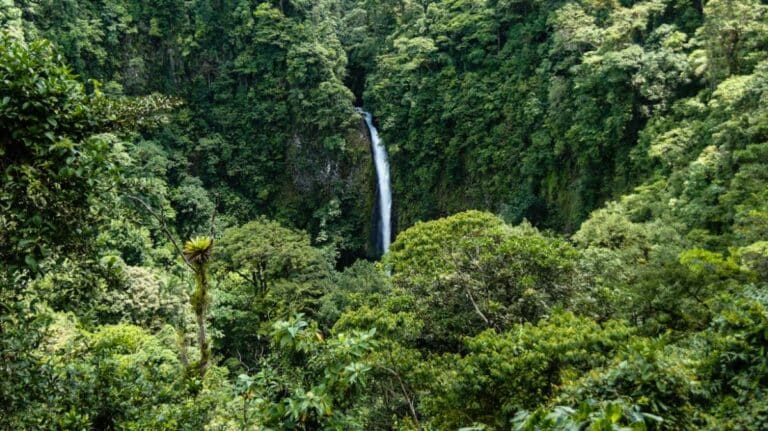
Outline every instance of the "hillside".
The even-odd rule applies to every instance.
[[[644,1],[538,0],[0,0],[0,430],[760,430],[768,428],[768,5],[765,0]]]

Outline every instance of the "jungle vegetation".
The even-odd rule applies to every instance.
[[[763,0],[0,0],[0,430],[760,430],[768,428],[768,4]],[[372,238],[376,183],[366,131],[355,105],[371,111],[390,155],[397,233],[389,251],[378,259]]]

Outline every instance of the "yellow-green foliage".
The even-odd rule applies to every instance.
[[[45,400],[35,405],[35,410],[26,412],[19,423],[26,423],[30,420],[37,421],[36,429],[78,429],[83,428],[141,430],[151,429],[170,430],[199,425],[204,413],[187,404],[185,400],[191,396],[184,382],[184,368],[170,336],[162,334],[152,336],[144,329],[130,325],[104,325],[92,333],[79,329],[77,320],[72,316],[58,314],[48,329],[46,341],[40,348],[40,360],[44,359],[50,368],[46,371],[54,379],[48,388]],[[221,384],[209,381],[205,383],[217,391],[221,390]],[[207,404],[211,394],[200,398],[200,403]]]
[[[634,331],[621,322],[610,322],[600,325],[590,319],[577,317],[569,313],[562,313],[541,321],[536,325],[526,324],[512,327],[502,333],[487,331],[465,339],[467,353],[461,356],[451,355],[435,360],[434,367],[435,376],[429,392],[425,397],[423,407],[431,419],[429,424],[438,429],[455,429],[474,423],[501,430],[517,412],[535,407],[558,394],[562,386],[591,369],[606,365],[621,346],[625,345]]]
[[[434,221],[418,224],[400,234],[385,259],[385,265],[392,269],[392,285],[412,295],[416,310],[425,322],[424,342],[438,349],[456,349],[459,336],[473,335],[484,328],[506,329],[512,323],[528,321],[534,322],[550,313],[553,308],[568,306],[577,289],[574,269],[577,252],[562,239],[546,237],[526,223],[517,227],[508,226],[491,214],[475,211],[470,211]]]

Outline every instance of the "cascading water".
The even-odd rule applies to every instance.
[[[370,113],[358,108],[358,111],[363,115],[370,134],[373,157],[377,176],[379,201],[378,234],[378,244],[380,248],[379,252],[383,254],[387,252],[391,241],[391,214],[392,200],[390,184],[390,175],[388,159],[386,149],[380,140],[378,132],[373,123],[372,116]]]

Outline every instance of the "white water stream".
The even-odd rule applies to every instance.
[[[383,254],[387,252],[389,248],[391,239],[391,219],[392,199],[390,183],[390,175],[388,158],[386,149],[379,137],[378,132],[373,123],[372,116],[370,113],[358,108],[358,111],[363,114],[370,134],[372,150],[377,177],[379,201],[378,238],[379,251]]]

